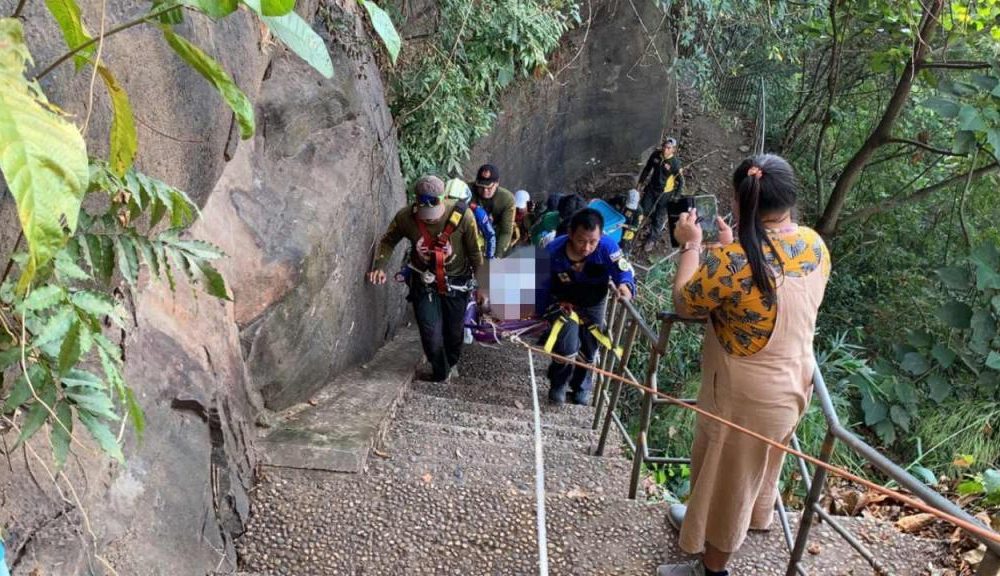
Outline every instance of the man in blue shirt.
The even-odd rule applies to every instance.
[[[570,221],[568,234],[558,237],[545,247],[545,259],[548,269],[539,270],[539,284],[536,299],[536,313],[553,321],[553,330],[542,339],[554,354],[588,363],[594,362],[598,341],[592,330],[604,331],[605,325],[605,310],[610,281],[614,282],[620,297],[627,300],[632,298],[636,289],[632,268],[615,241],[603,234],[603,218],[599,212],[588,207],[574,214]],[[549,399],[554,404],[565,404],[567,392],[572,392],[572,403],[588,405],[590,398],[591,370],[553,360],[548,369],[550,382]]]

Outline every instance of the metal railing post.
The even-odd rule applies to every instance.
[[[614,354],[613,349],[619,346],[626,321],[628,312],[625,306],[621,305],[616,308],[618,313],[614,315],[608,325],[608,333],[611,339],[612,345],[612,349],[604,352],[607,360],[604,364],[603,369],[608,372],[614,373],[619,363],[618,357]],[[592,429],[596,430],[600,422],[601,415],[607,400],[607,395],[606,390],[611,383],[609,376],[604,376],[601,381],[601,385],[599,397],[595,390],[596,407],[592,424]]]
[[[804,504],[794,548],[791,555],[785,576],[794,576],[806,547],[814,513],[814,508],[824,490],[827,472],[825,468],[817,467],[812,482],[807,499]],[[829,462],[836,442],[836,438],[832,431],[828,431],[821,448],[819,459],[824,462]]]
[[[633,457],[633,465],[629,488],[629,499],[635,499],[638,487],[641,469],[648,453],[647,443],[649,426],[651,419],[655,393],[651,392],[644,392],[640,420],[639,434],[635,453]],[[674,321],[668,317],[662,321],[658,340],[655,345],[651,346],[645,378],[645,386],[653,390],[657,390],[657,371],[660,357],[664,353]]]
[[[606,410],[599,440],[595,455],[599,456],[603,456],[614,415],[616,409],[621,396],[622,388],[624,384],[620,381],[615,381],[613,385],[613,390]],[[621,369],[621,373],[624,373],[629,361],[639,327],[638,321],[634,320],[629,321],[625,347],[620,365]]]
[[[591,400],[591,405],[597,407],[596,412],[600,412],[601,406],[600,400],[603,396],[604,388],[607,378],[602,374],[596,374],[594,378],[593,392]],[[619,308],[624,308],[619,305],[617,298],[610,297],[605,315],[606,326],[610,327],[615,321],[617,312]],[[612,354],[605,350],[599,351],[600,359],[598,366],[601,370],[607,370]],[[596,428],[596,424],[592,427]]]

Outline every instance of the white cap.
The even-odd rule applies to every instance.
[[[631,210],[637,210],[639,205],[640,199],[640,194],[638,190],[633,188],[628,191],[627,196],[626,207]]]
[[[530,200],[530,196],[528,192],[524,190],[518,190],[515,194],[515,207],[519,209],[523,209],[527,208],[528,201]]]
[[[471,197],[471,192],[467,183],[461,179],[457,178],[454,178],[447,181],[445,185],[445,197],[461,200],[466,200]]]

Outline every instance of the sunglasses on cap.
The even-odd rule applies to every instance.
[[[437,206],[441,202],[441,198],[439,196],[422,194],[417,194],[416,201],[417,205],[422,206]]]

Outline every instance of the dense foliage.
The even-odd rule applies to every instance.
[[[539,77],[547,74],[547,57],[556,48],[561,37],[579,17],[577,5],[570,0],[528,0],[516,2],[493,0],[470,2],[463,0],[442,0],[438,5],[440,25],[426,41],[410,45],[408,60],[393,78],[391,106],[399,130],[401,163],[404,176],[409,182],[426,173],[459,174],[474,142],[487,134],[493,125],[501,91],[517,78],[532,75]]]
[[[995,504],[1000,498],[1000,389],[1000,252],[1000,177],[1000,1],[885,2],[880,0],[832,1],[828,3],[682,0],[660,2],[671,18],[682,59],[678,69],[700,89],[708,105],[723,113],[720,96],[739,78],[764,79],[767,102],[767,148],[791,159],[802,181],[802,218],[822,231],[832,248],[835,270],[820,319],[820,346],[826,374],[844,419],[932,485],[946,477],[959,492],[988,496],[981,501]],[[756,95],[749,96],[740,112],[753,112]]]

